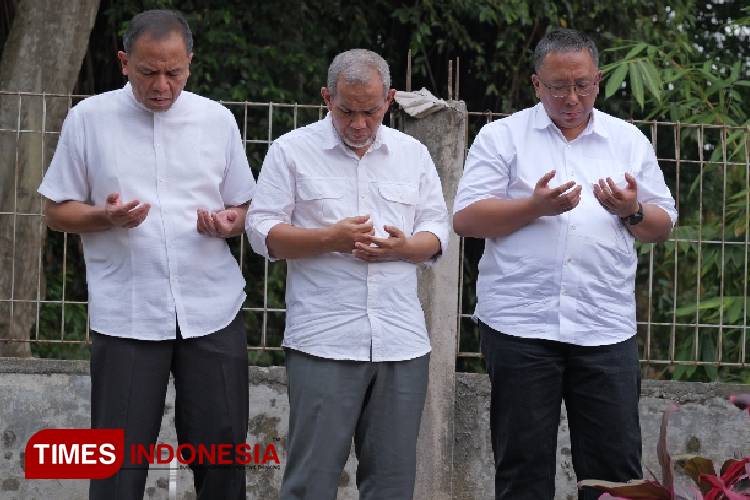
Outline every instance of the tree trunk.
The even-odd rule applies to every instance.
[[[69,100],[63,97],[0,94],[0,239],[0,356],[30,356],[29,340],[39,310],[35,301],[44,298],[44,281],[41,268],[42,252],[46,231],[42,215],[42,201],[36,190],[56,145],[59,130],[69,107]],[[0,61],[0,90],[14,92],[70,94],[76,82],[99,6],[99,0],[21,0],[17,4],[15,18]]]

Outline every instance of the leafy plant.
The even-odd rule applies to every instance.
[[[587,487],[595,488],[604,492],[599,498],[603,500],[625,500],[629,499],[654,500],[750,500],[750,457],[726,460],[717,475],[713,462],[706,458],[694,455],[680,455],[673,457],[669,454],[667,443],[667,428],[670,415],[679,408],[671,403],[663,413],[657,449],[658,460],[662,471],[662,482],[658,481],[651,472],[653,479],[635,480],[623,483],[595,480],[585,480],[578,483],[578,488]],[[740,409],[747,409],[750,413],[750,394],[730,395],[729,400]],[[673,467],[676,463],[694,483],[685,482],[682,477],[675,476]]]

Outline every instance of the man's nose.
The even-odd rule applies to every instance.
[[[153,87],[155,91],[164,92],[169,89],[168,80],[167,76],[163,74],[158,74],[155,79]]]
[[[578,103],[580,99],[578,95],[576,86],[573,85],[568,87],[568,91],[565,98],[565,103],[569,105],[574,105]]]
[[[350,126],[355,129],[362,129],[367,127],[364,115],[359,113],[354,113],[353,117],[352,118]]]

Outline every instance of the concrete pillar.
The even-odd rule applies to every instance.
[[[437,264],[421,269],[419,276],[419,295],[425,314],[432,345],[428,392],[421,423],[417,454],[417,474],[414,499],[419,500],[453,500],[452,479],[454,430],[455,372],[457,345],[459,266],[459,237],[451,231],[450,244]],[[466,108],[463,102],[451,102],[449,107],[420,119],[403,116],[403,131],[419,140],[428,148],[442,182],[443,193],[450,213],[463,168],[465,145]]]

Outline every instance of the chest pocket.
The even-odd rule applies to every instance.
[[[296,206],[295,211],[298,218],[308,226],[323,226],[333,224],[346,217],[343,205],[343,200],[347,187],[347,178],[302,178],[296,180]]]
[[[382,225],[390,225],[398,227],[408,236],[412,235],[414,227],[419,192],[417,184],[386,182],[379,182],[377,185],[378,198],[377,196],[378,210],[380,218],[378,230],[382,229]]]
[[[618,162],[607,158],[599,158],[585,156],[583,165],[577,166],[576,171],[582,180],[575,179],[584,184],[584,191],[581,197],[580,209],[587,215],[581,225],[587,229],[582,236],[609,251],[613,250],[622,254],[629,255],[634,252],[634,239],[619,219],[605,211],[593,195],[593,186],[598,180],[610,177],[619,188],[626,188],[626,182],[624,174],[627,170]]]

